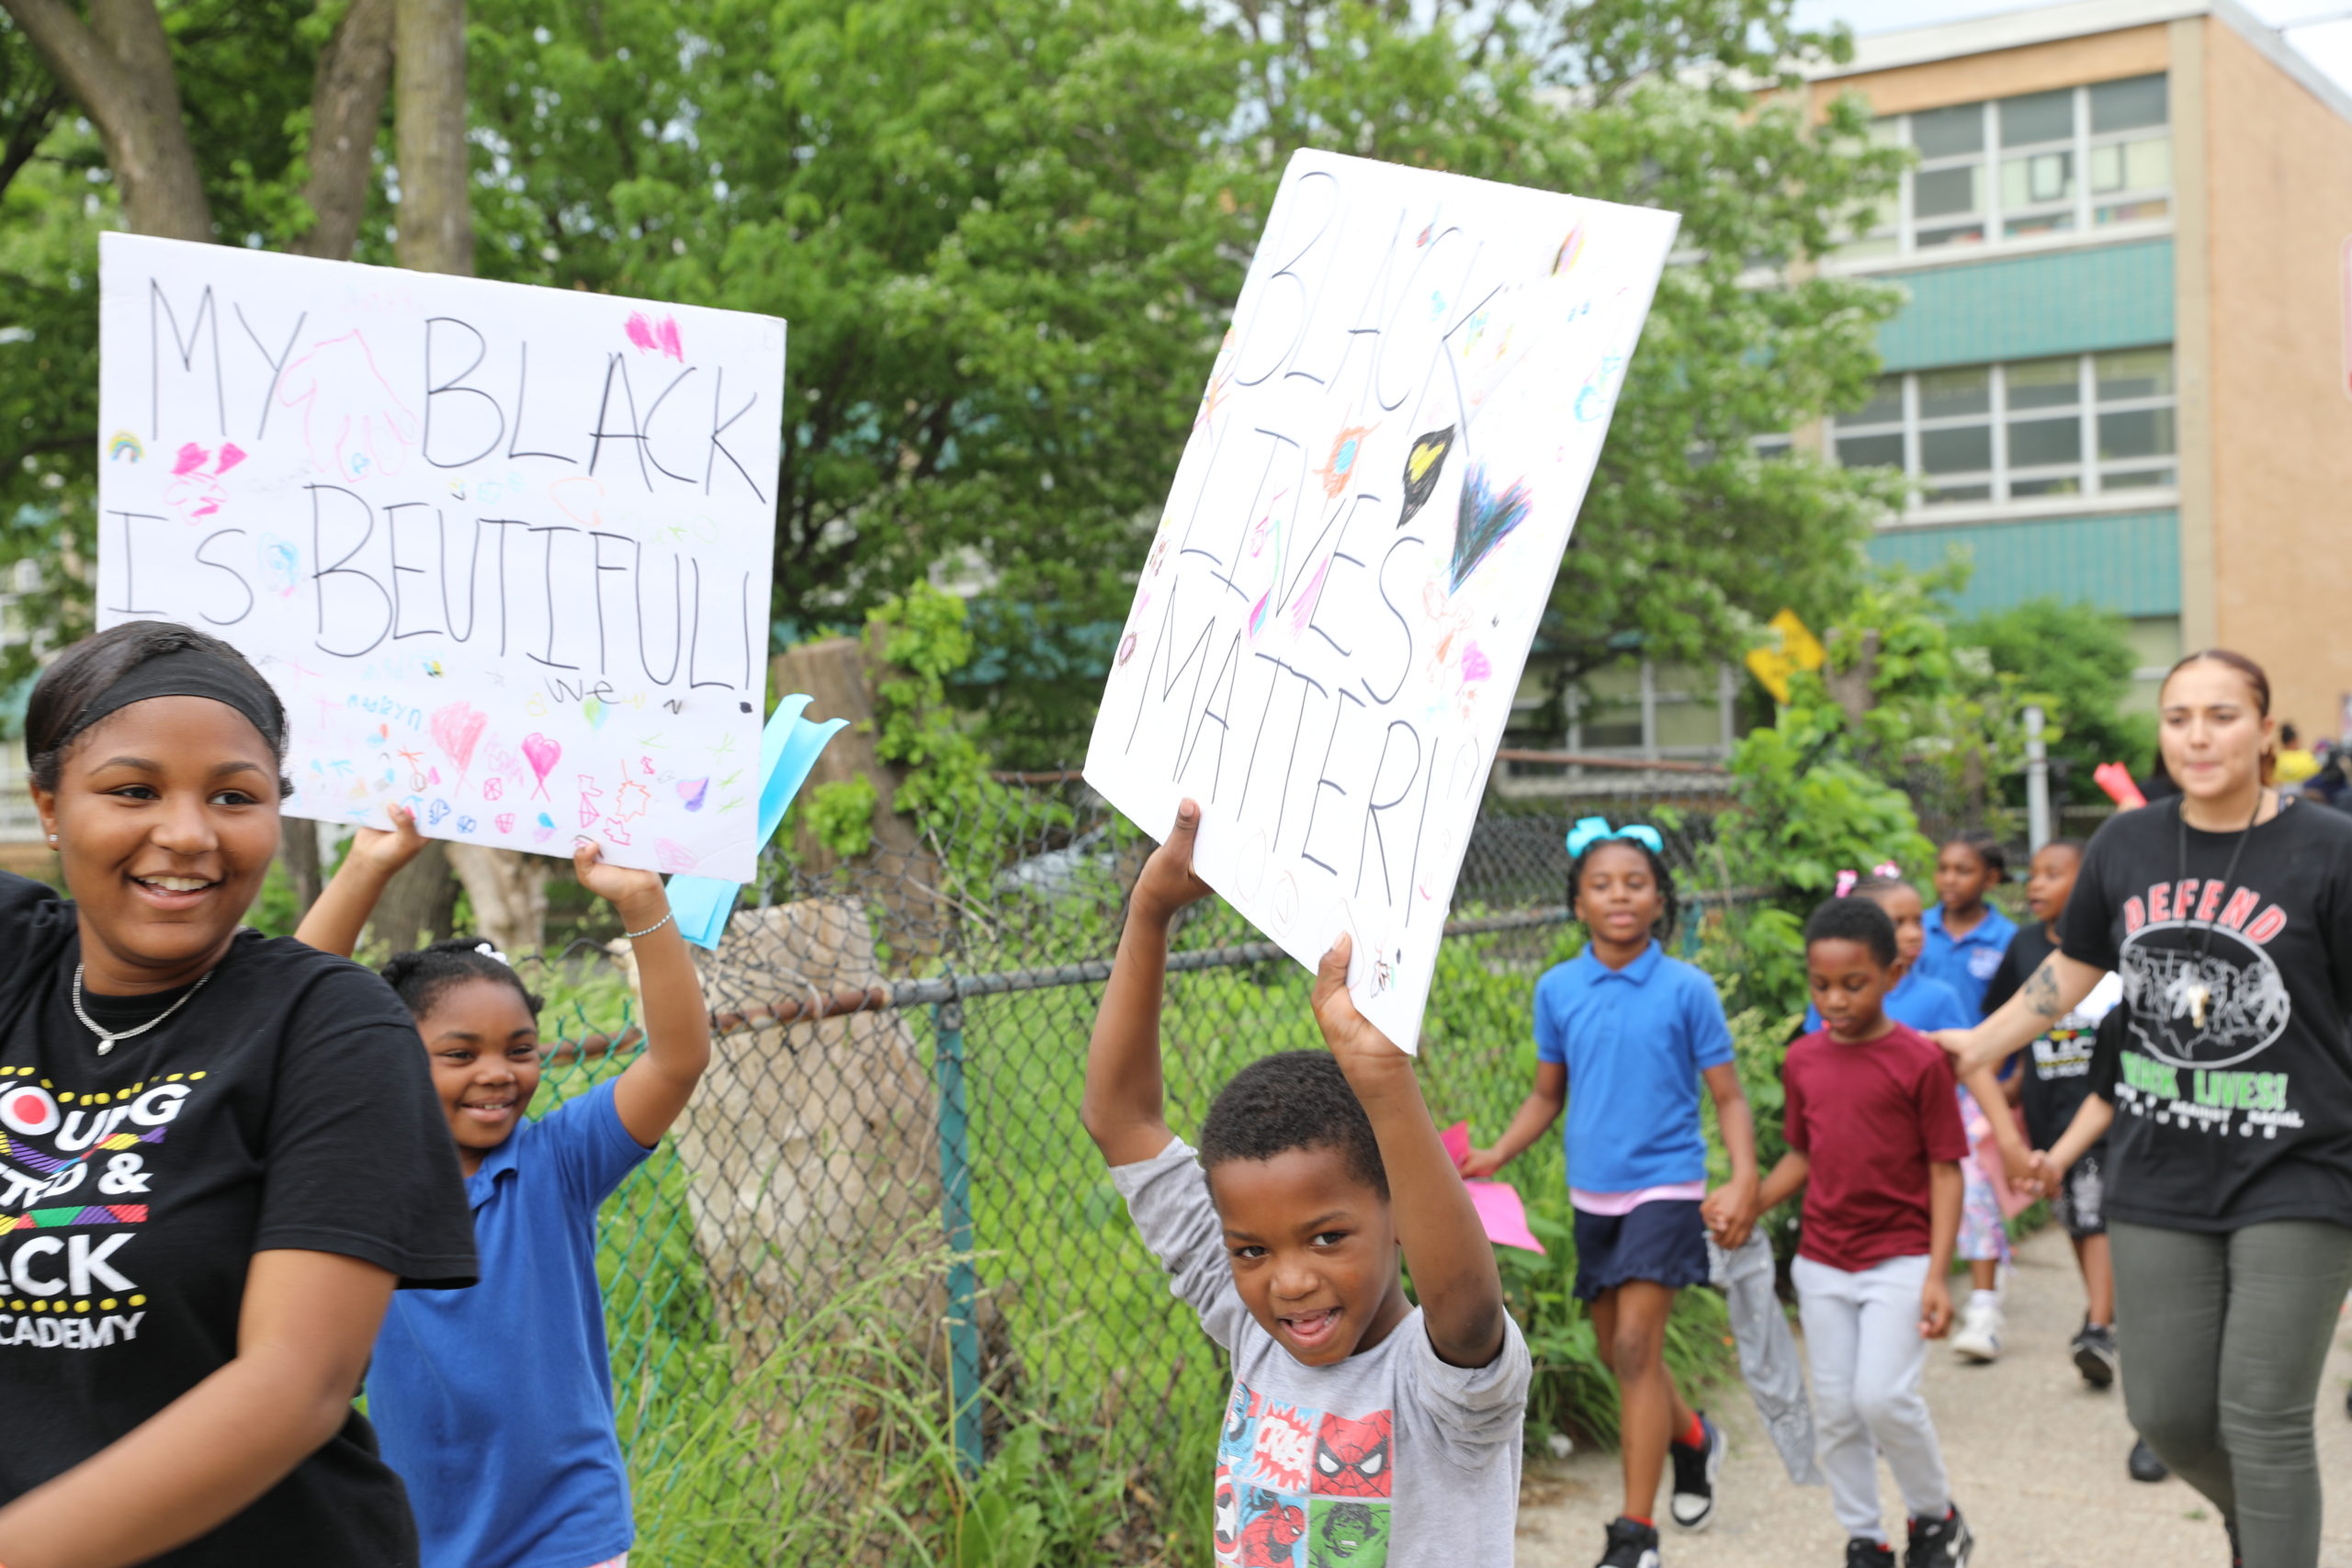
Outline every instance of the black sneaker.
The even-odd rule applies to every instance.
[[[1607,1526],[1605,1551],[1595,1568],[1660,1568],[1661,1560],[1658,1550],[1659,1534],[1654,1527],[1642,1525],[1620,1516]]]
[[[1973,1546],[1973,1534],[1954,1506],[1943,1519],[1931,1520],[1916,1517],[1909,1520],[1907,1551],[1905,1555],[1905,1568],[1965,1568]]]
[[[1847,1545],[1844,1568],[1894,1568],[1896,1556],[1889,1544],[1860,1538],[1850,1538]]]
[[[1698,1417],[1704,1435],[1703,1445],[1693,1447],[1676,1442],[1669,1445],[1674,1476],[1668,1509],[1675,1525],[1689,1530],[1702,1530],[1711,1522],[1714,1505],[1714,1488],[1724,1461],[1725,1442],[1717,1427],[1702,1412]]]
[[[2127,1462],[2128,1472],[2132,1481],[2149,1483],[2160,1483],[2169,1478],[2169,1469],[2143,1438],[2136,1439]]]
[[[2073,1359],[2086,1383],[2097,1390],[2109,1389],[2116,1378],[2119,1364],[2115,1338],[2111,1328],[2105,1325],[2095,1325],[2086,1322],[2072,1341]]]

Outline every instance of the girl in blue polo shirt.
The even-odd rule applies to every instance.
[[[1702,1529],[1710,1521],[1724,1450],[1722,1434],[1681,1398],[1663,1363],[1664,1331],[1676,1292],[1709,1279],[1708,1233],[1728,1250],[1742,1244],[1756,1217],[1758,1182],[1752,1121],[1734,1063],[1731,1036],[1713,985],[1700,969],[1665,954],[1660,942],[1674,927],[1678,897],[1656,829],[1637,824],[1612,831],[1603,818],[1582,819],[1569,837],[1568,903],[1589,934],[1585,951],[1538,981],[1533,1005],[1538,1059],[1534,1087],[1497,1144],[1466,1156],[1464,1174],[1487,1177],[1542,1136],[1566,1106],[1566,1144],[1577,1262],[1574,1294],[1585,1303],[1621,1392],[1624,1508],[1607,1531],[1602,1568],[1657,1568],[1655,1498],[1669,1452],[1674,1462],[1671,1515],[1682,1529]],[[1699,1092],[1702,1080],[1713,1097],[1732,1170],[1731,1180],[1710,1195]]]
[[[406,1292],[382,1325],[366,1382],[370,1412],[386,1460],[405,1482],[421,1536],[423,1568],[610,1568],[625,1562],[634,1534],[625,1461],[618,1442],[595,1258],[598,1208],[682,1113],[709,1060],[708,1019],[698,979],[656,873],[605,865],[594,842],[582,840],[573,856],[578,882],[614,908],[634,949],[644,1010],[646,1047],[621,1074],[529,1121],[526,1115],[542,1076],[537,999],[491,943],[462,937],[394,957],[381,972],[414,1015],[464,1175],[482,1267],[472,1290]],[[396,808],[397,832],[364,831],[297,934],[311,945],[349,954],[388,878],[424,846],[411,816]]]
[[[1954,837],[1939,849],[1935,882],[1940,902],[1924,916],[1925,946],[1914,967],[1917,973],[1951,987],[1967,1007],[1972,1025],[1982,1017],[1984,993],[2018,929],[2014,921],[1986,900],[1989,893],[2006,880],[2006,854],[1996,840],[1981,830]]]

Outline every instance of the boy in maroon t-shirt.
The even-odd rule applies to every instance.
[[[1895,932],[1889,916],[1870,898],[1832,899],[1815,910],[1804,928],[1810,995],[1826,1026],[1792,1045],[1783,1066],[1785,1155],[1762,1185],[1760,1205],[1767,1211],[1805,1189],[1794,1275],[1813,1377],[1818,1456],[1839,1522],[1848,1530],[1847,1568],[1892,1568],[1894,1559],[1881,1513],[1873,1450],[1884,1455],[1909,1512],[1907,1568],[1965,1568],[1973,1539],[1952,1502],[1936,1434],[1920,1386],[1928,1339],[1942,1337],[1952,1322],[1949,1276],[1962,1199],[1962,1161],[1970,1156],[1945,1052],[1884,1015],[1882,1002],[1897,977]]]

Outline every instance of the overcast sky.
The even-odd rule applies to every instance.
[[[1795,9],[1799,21],[1815,27],[1843,19],[1858,35],[1894,30],[2030,8],[2016,0],[1798,0]],[[2352,91],[2352,0],[2242,0],[2250,10],[2274,27],[2282,28],[2292,43],[2340,84]],[[2290,25],[2303,17],[2331,17],[2339,19],[2307,27]]]

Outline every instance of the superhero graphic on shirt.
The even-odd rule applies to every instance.
[[[1313,1410],[1265,1396],[1237,1381],[1227,1404],[1219,1443],[1215,1498],[1216,1562],[1227,1568],[1384,1568],[1391,1532],[1393,1413],[1385,1409],[1356,1416]]]

